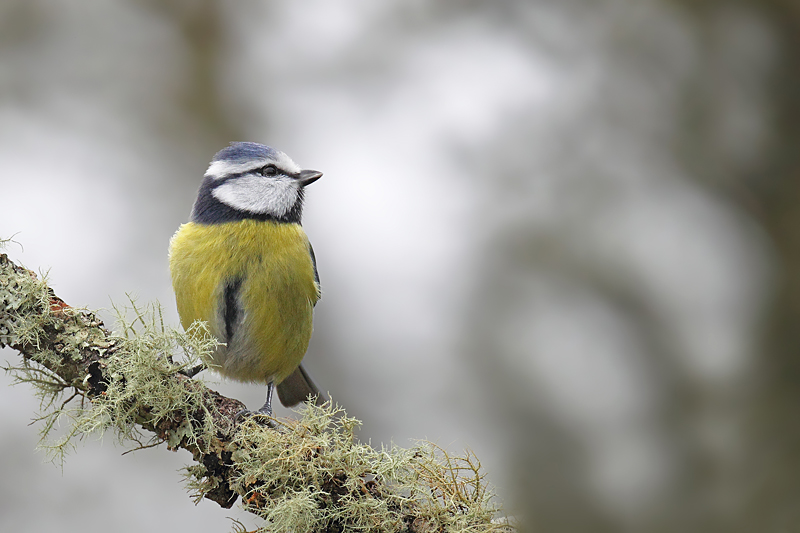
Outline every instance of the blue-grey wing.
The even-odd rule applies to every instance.
[[[319,275],[318,272],[316,259],[313,247],[309,241],[309,251],[313,267],[314,274],[314,278],[319,291],[321,287]]]

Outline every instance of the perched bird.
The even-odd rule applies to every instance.
[[[213,335],[222,343],[212,356],[213,368],[224,376],[240,381],[267,383],[267,399],[259,413],[272,414],[271,399],[276,386],[282,405],[292,406],[311,397],[323,402],[323,396],[300,364],[310,342],[313,309],[320,296],[320,286],[313,249],[301,225],[304,188],[322,177],[322,172],[302,169],[284,153],[267,146],[250,142],[235,142],[215,154],[206,172],[188,222],[182,225],[171,239],[169,257],[171,276],[181,322],[185,329],[198,320],[206,321]]]

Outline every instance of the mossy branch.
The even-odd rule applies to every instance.
[[[360,422],[347,416],[341,408],[331,405],[303,407],[300,420],[280,419],[267,426],[252,417],[236,425],[233,416],[245,406],[206,387],[201,380],[187,378],[179,371],[204,359],[217,344],[201,323],[184,333],[164,326],[158,307],[145,310],[135,309],[135,319],[129,323],[122,319],[120,334],[111,334],[93,312],[74,309],[58,298],[42,279],[1,254],[0,259],[0,346],[8,345],[22,355],[21,364],[7,368],[18,381],[31,384],[41,400],[42,443],[57,461],[77,440],[93,432],[113,431],[121,442],[137,449],[165,443],[168,448],[189,450],[196,463],[186,468],[187,484],[197,501],[205,497],[228,509],[241,497],[243,508],[267,520],[263,530],[299,533],[353,530],[383,532],[485,532],[511,529],[505,520],[492,520],[497,513],[476,456],[454,457],[435,445],[423,443],[412,449],[394,447],[378,450],[357,442],[353,435]],[[53,441],[53,427],[66,418],[70,423],[65,433]]]

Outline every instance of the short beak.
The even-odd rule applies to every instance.
[[[298,182],[304,187],[318,180],[324,173],[318,171],[312,170],[302,170],[297,176]]]

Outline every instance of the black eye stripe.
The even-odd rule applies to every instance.
[[[254,174],[263,175],[262,171],[266,168],[269,167],[275,168],[276,172],[273,176],[282,175],[290,177],[294,177],[294,174],[288,172],[272,164],[270,164],[263,167],[254,168],[246,171],[230,174],[220,177],[213,178],[214,182],[214,187],[217,187],[227,182],[247,175]]]

